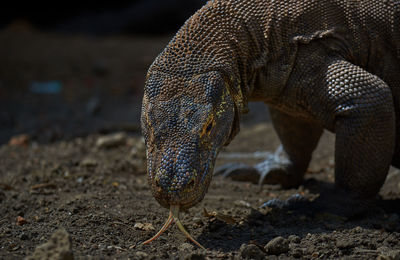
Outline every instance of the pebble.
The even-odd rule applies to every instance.
[[[239,252],[240,256],[244,259],[263,259],[265,255],[265,254],[260,248],[253,244],[244,244],[240,247]]]
[[[318,258],[319,256],[319,252],[313,252],[311,255],[312,258]]]
[[[352,241],[348,240],[337,240],[336,245],[337,248],[341,249],[345,249],[354,247],[354,243]]]
[[[96,142],[96,146],[101,149],[107,148],[111,148],[116,147],[122,145],[126,143],[127,137],[126,133],[120,132],[118,133],[116,133],[99,137]]]
[[[16,225],[20,226],[24,225],[28,223],[26,219],[21,216],[18,216],[17,218]]]
[[[264,248],[268,254],[269,255],[281,255],[279,254],[285,253],[289,251],[289,245],[288,240],[280,236],[277,237],[268,242]]]
[[[138,222],[134,224],[134,228],[141,230],[148,231],[153,231],[155,230],[154,226],[150,223],[142,223]]]

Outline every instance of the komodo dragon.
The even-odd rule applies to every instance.
[[[299,185],[324,128],[336,134],[335,153],[335,182],[337,187],[363,198],[374,196],[383,184],[391,164],[400,168],[400,1],[394,0],[215,0],[209,2],[191,17],[184,24],[160,55],[155,59],[148,72],[145,85],[141,121],[147,149],[148,180],[154,197],[163,206],[170,209],[170,216],[161,231],[145,244],[159,236],[175,220],[181,230],[196,243],[184,229],[179,221],[179,211],[190,208],[202,200],[208,188],[213,175],[213,166],[219,149],[230,142],[238,132],[241,114],[246,113],[248,101],[263,101],[269,106],[273,125],[281,141],[286,158],[272,166],[256,167],[264,183],[280,183],[284,188]],[[276,170],[278,163],[280,171]]]

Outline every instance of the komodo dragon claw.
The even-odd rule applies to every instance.
[[[286,157],[281,144],[274,153],[269,154],[265,160],[253,166],[248,165],[243,163],[229,163],[221,166],[216,169],[214,175],[221,175],[224,177],[228,177],[236,181],[243,181],[250,182],[261,185],[264,184],[281,184],[282,186],[289,187],[296,186],[301,182],[292,176],[288,176],[287,167],[290,163],[290,162]]]

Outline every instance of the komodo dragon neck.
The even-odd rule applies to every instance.
[[[261,10],[260,5],[266,6],[268,1],[248,1],[237,5],[231,1],[211,1],[188,20],[182,27],[168,45],[151,66],[150,71],[155,70],[181,77],[183,81],[188,80],[197,75],[211,71],[216,71],[222,74],[226,82],[230,92],[240,113],[247,112],[247,103],[253,91],[258,72],[265,67],[269,55],[272,51],[267,44],[267,39],[272,29],[265,26],[265,20],[272,20],[264,14],[256,15],[254,13],[256,9]],[[274,52],[277,53],[278,46],[274,45]],[[171,90],[170,96],[177,94]]]

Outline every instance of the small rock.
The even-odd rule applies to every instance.
[[[37,247],[32,255],[27,258],[29,260],[54,259],[55,260],[72,260],[74,259],[72,250],[72,246],[69,235],[65,229],[60,229],[53,234],[47,243],[41,245]]]
[[[126,144],[127,136],[125,133],[121,132],[120,133],[110,134],[111,135],[102,136],[97,139],[96,146],[101,149],[107,148],[111,148]]]
[[[18,216],[17,218],[16,225],[21,226],[28,223],[26,219],[21,216]]]
[[[280,254],[288,252],[289,248],[289,245],[288,240],[280,236],[278,237],[277,237],[268,242],[266,246],[264,248],[269,255],[280,255]]]
[[[363,230],[363,228],[359,226],[356,227],[352,230],[356,233],[361,233]]]
[[[319,256],[319,252],[313,252],[311,255],[312,258],[318,258]]]
[[[154,226],[150,223],[138,223],[140,222],[134,224],[134,228],[141,230],[148,231],[153,231],[155,230]]]
[[[354,247],[354,245],[352,241],[350,240],[346,240],[342,239],[344,240],[338,240],[336,243],[336,247],[340,249],[345,249]]]
[[[30,136],[26,134],[20,134],[22,135],[18,135],[11,137],[11,139],[9,141],[9,145],[12,146],[27,146],[29,144],[30,140]]]
[[[260,248],[253,244],[244,244],[240,247],[239,252],[240,256],[244,259],[263,259],[265,255],[265,254]]]

